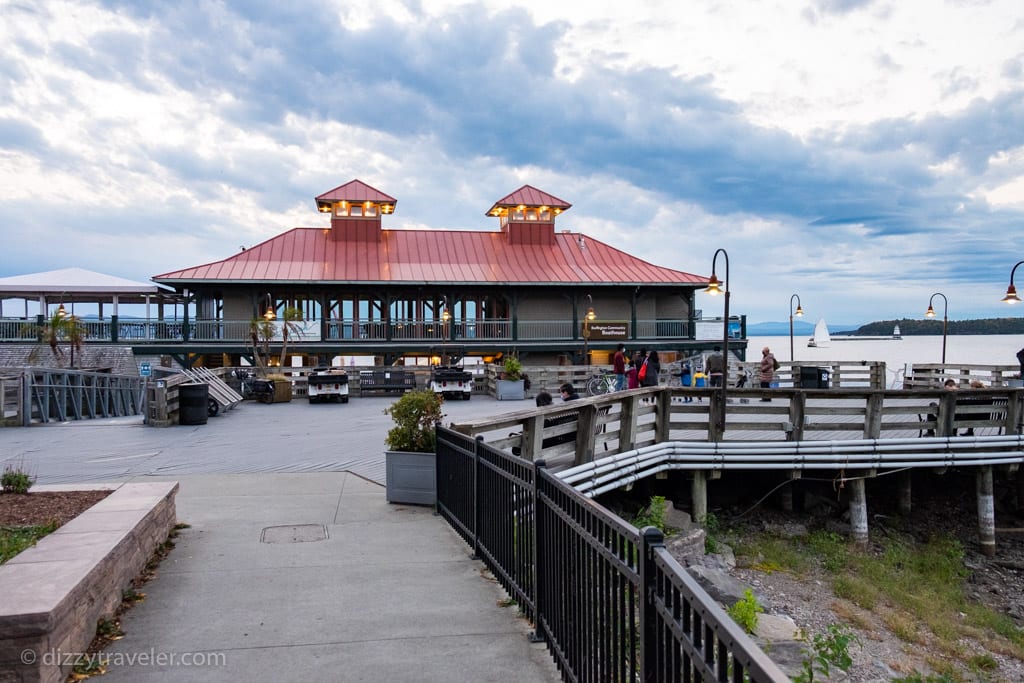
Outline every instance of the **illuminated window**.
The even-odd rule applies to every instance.
[[[370,205],[365,208],[365,216],[377,216],[377,205]]]
[[[350,216],[363,216],[363,207],[359,205],[353,205],[350,210]]]

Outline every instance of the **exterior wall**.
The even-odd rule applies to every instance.
[[[531,294],[521,297],[518,304],[518,319],[523,320],[572,320],[571,298],[560,294],[543,295],[539,294]]]
[[[225,293],[223,304],[223,320],[247,321],[253,318],[252,300],[250,295],[242,293]]]

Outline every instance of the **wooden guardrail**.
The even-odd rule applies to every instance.
[[[861,438],[868,439],[924,436],[931,433],[937,436],[953,436],[973,429],[975,435],[1021,434],[1023,390],[1003,387],[954,392],[932,389],[910,390],[854,389],[729,389],[724,404],[720,390],[659,387],[619,392],[453,424],[452,428],[467,435],[482,436],[493,446],[510,451],[515,446],[526,459],[566,460],[568,455],[576,465],[593,460],[595,453],[609,455],[670,440],[697,441],[793,441]],[[576,435],[575,442],[544,447],[544,442],[572,430]],[[577,412],[576,425],[556,419]],[[712,417],[724,409],[724,429]],[[694,398],[693,402],[682,402],[684,397]]]

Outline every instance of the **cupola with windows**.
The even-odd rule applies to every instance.
[[[557,216],[571,208],[571,204],[529,185],[525,185],[494,203],[486,215],[499,218],[502,232],[506,233],[510,243],[537,244],[554,244],[554,225]]]
[[[315,197],[318,212],[331,214],[331,234],[333,239],[376,241],[380,239],[381,221],[382,215],[394,213],[396,203],[396,199],[356,179]]]

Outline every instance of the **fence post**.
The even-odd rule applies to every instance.
[[[479,547],[480,514],[479,497],[480,472],[479,453],[479,446],[484,440],[483,435],[477,435],[474,440],[473,455],[473,489],[472,494],[473,516],[473,551],[471,559],[475,560],[480,558]]]
[[[867,395],[866,410],[863,435],[865,439],[876,439],[880,437],[881,430],[883,403],[883,396],[880,392]]]
[[[658,680],[657,669],[657,635],[654,600],[656,588],[656,564],[654,560],[654,548],[664,548],[664,535],[657,527],[647,526],[640,531],[640,547],[638,554],[638,568],[640,596],[639,606],[640,660],[639,672],[641,681],[653,683]]]
[[[542,625],[543,591],[542,571],[543,559],[542,551],[543,547],[543,529],[540,499],[538,489],[543,470],[546,468],[546,461],[542,459],[534,462],[533,483],[531,494],[532,498],[533,519],[532,550],[533,557],[532,576],[534,619],[534,629],[529,638],[531,642],[543,642],[545,638]]]
[[[21,418],[22,426],[27,427],[31,425],[32,409],[32,394],[31,387],[33,379],[33,373],[30,371],[23,371],[21,375],[21,395],[20,399],[21,407]]]

